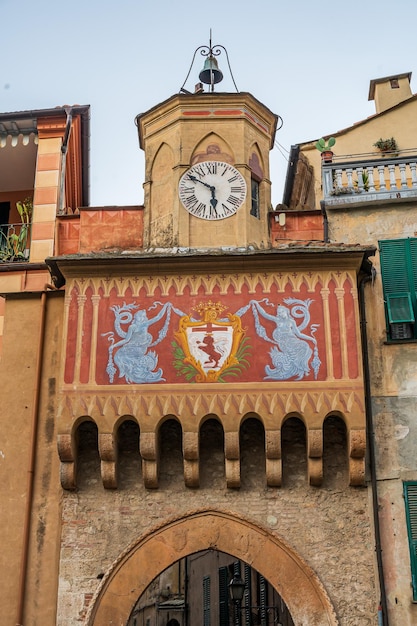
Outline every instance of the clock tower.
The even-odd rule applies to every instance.
[[[145,193],[144,246],[162,248],[184,247],[189,248],[246,247],[269,248],[268,213],[271,203],[271,186],[269,168],[269,152],[273,147],[278,117],[249,93],[225,93],[203,92],[199,89],[194,95],[188,92],[175,95],[136,118],[140,145],[145,153],[146,170],[144,187]]]

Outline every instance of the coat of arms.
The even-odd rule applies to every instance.
[[[221,317],[226,307],[219,303],[209,302],[197,304],[193,309],[201,319],[197,320],[188,315],[181,317],[179,323],[179,328],[175,335],[178,343],[174,342],[175,358],[174,364],[179,374],[185,375],[188,381],[193,379],[197,382],[223,382],[226,375],[236,375],[249,364],[245,357],[247,351],[247,347],[244,337],[245,332],[242,328],[240,317],[227,313],[225,317]]]

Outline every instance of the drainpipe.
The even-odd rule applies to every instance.
[[[320,207],[323,218],[323,232],[324,242],[327,243],[329,242],[328,227],[328,218],[327,213],[325,207],[325,201],[321,199],[320,203]]]
[[[28,566],[29,548],[31,525],[31,517],[33,501],[34,487],[34,479],[36,459],[38,431],[39,418],[40,390],[45,331],[46,303],[46,291],[41,292],[40,313],[40,324],[37,354],[35,369],[35,388],[31,418],[30,444],[28,473],[27,477],[26,500],[23,537],[22,555],[20,567],[18,607],[16,622],[16,626],[23,626],[24,603],[26,591],[27,572]]]
[[[372,274],[364,277],[359,284],[359,297],[360,321],[363,361],[365,392],[366,427],[369,458],[369,463],[371,478],[373,515],[375,538],[375,546],[380,592],[380,604],[378,608],[378,625],[383,626],[389,626],[387,599],[384,576],[381,539],[380,531],[379,510],[376,470],[375,443],[373,420],[371,396],[370,376],[368,343],[366,325],[366,317],[364,291],[365,285],[369,282],[374,279],[375,269],[372,267]]]
[[[300,151],[299,145],[292,145],[290,151],[288,162],[288,166],[287,170],[282,203],[288,207],[290,207],[291,202],[291,198],[293,190],[296,171],[298,163]]]
[[[61,164],[60,183],[59,189],[58,208],[58,215],[62,214],[64,208],[63,204],[64,204],[65,175],[66,175],[66,160],[69,140],[71,132],[72,122],[72,107],[64,107],[67,117],[65,131],[63,141],[61,148],[62,160]]]

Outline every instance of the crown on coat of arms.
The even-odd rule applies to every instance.
[[[209,301],[205,303],[201,302],[199,304],[192,308],[192,310],[197,312],[203,320],[216,319],[221,315],[224,310],[229,307],[223,305],[219,302]]]

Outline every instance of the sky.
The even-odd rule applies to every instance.
[[[227,49],[233,77],[239,91],[249,92],[283,119],[283,125],[276,135],[276,146],[271,152],[272,203],[281,203],[290,145],[329,135],[375,113],[374,102],[368,102],[369,80],[399,73],[412,72],[411,89],[416,92],[413,82],[417,79],[417,0],[379,0],[374,5],[364,2],[333,0],[198,0],[178,2],[171,0],[70,0],[0,0],[1,49],[0,66],[0,113],[76,104],[91,105],[90,206],[143,204],[144,158],[139,146],[134,118],[180,91],[189,70],[196,49],[209,43],[211,29],[213,45],[219,44]],[[224,53],[217,58],[225,79],[215,89],[232,93],[235,89]],[[205,59],[198,52],[185,88],[192,92]]]

